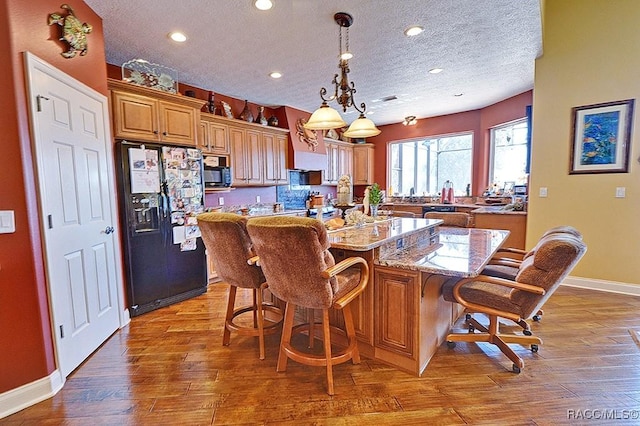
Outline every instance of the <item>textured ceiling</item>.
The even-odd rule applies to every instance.
[[[177,69],[180,82],[267,106],[285,105],[311,112],[320,105],[319,89],[325,87],[332,92],[331,80],[338,69],[338,26],[333,19],[334,12],[344,11],[353,15],[354,22],[350,29],[350,49],[355,55],[350,61],[350,78],[356,85],[356,103],[365,102],[371,119],[378,125],[400,122],[407,114],[421,118],[477,109],[531,89],[533,84],[535,58],[542,52],[540,8],[538,0],[275,0],[273,10],[262,12],[254,8],[250,0],[85,0],[103,19],[108,63],[119,65],[136,57]],[[168,39],[166,34],[175,30],[183,31],[189,37],[186,43],[178,44]],[[408,39],[403,33],[404,29],[413,24],[426,28],[422,34]],[[357,118],[357,113],[352,110],[343,115],[347,123]],[[276,69],[284,75],[280,80],[272,80],[268,74]],[[428,74],[431,68],[444,68],[440,74]],[[384,102],[379,100],[395,95],[396,100]]]

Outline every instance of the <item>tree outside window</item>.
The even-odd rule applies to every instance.
[[[389,167],[389,185],[395,195],[428,195],[432,196],[438,194],[447,180],[453,182],[454,191],[456,196],[463,196],[466,192],[466,186],[471,184],[473,135],[469,133],[464,134],[441,136],[418,140],[394,142],[390,144]]]

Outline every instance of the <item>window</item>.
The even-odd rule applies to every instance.
[[[471,184],[473,135],[465,134],[438,137],[416,140],[395,142],[390,144],[389,167],[389,185],[395,195],[437,195],[446,181],[450,180],[453,184],[455,195],[460,196],[466,194],[466,186]]]
[[[526,118],[517,121],[505,124],[491,129],[491,153],[490,182],[500,188],[505,188],[505,183],[526,184],[526,171],[528,151],[527,142],[528,126]]]

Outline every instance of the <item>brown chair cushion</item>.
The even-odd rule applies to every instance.
[[[470,227],[471,221],[471,217],[468,213],[460,212],[427,212],[424,214],[424,218],[431,219],[439,219],[443,220],[442,226],[446,226],[461,227],[465,228]]]
[[[273,217],[252,218],[248,221],[247,228],[259,256],[261,265],[272,293],[282,300],[306,307],[319,309],[328,308],[333,304],[337,294],[344,294],[358,283],[352,284],[353,280],[346,278],[323,278],[322,272],[336,263],[329,250],[329,244],[324,224],[317,219],[298,217],[275,216]]]
[[[215,265],[216,271],[222,280],[233,286],[244,288],[259,288],[266,280],[260,268],[247,263],[248,259],[254,256],[253,245],[247,232],[246,225],[247,221],[245,217],[236,214],[216,212],[212,213],[204,213],[197,216],[198,223],[207,252]]]

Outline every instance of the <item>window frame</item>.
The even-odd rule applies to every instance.
[[[474,159],[476,138],[473,130],[467,130],[469,131],[464,131],[441,134],[431,135],[391,141],[387,145],[387,165],[386,170],[387,188],[391,187],[393,170],[392,157],[392,146],[397,144],[426,141],[436,139],[449,138],[463,136],[471,136],[471,146],[469,150],[471,154],[470,174],[471,186],[473,188],[474,170]],[[416,154],[414,165],[414,170],[416,169],[418,158]],[[394,188],[394,196],[398,193],[398,188]],[[414,172],[414,185],[416,176]],[[467,151],[461,149],[455,151]],[[430,168],[429,163],[426,167]],[[436,181],[436,187],[438,186]]]
[[[494,134],[496,130],[508,127],[512,127],[519,124],[523,124],[527,126],[527,135],[525,139],[524,145],[526,149],[525,168],[525,175],[528,175],[529,171],[528,171],[530,152],[530,144],[529,140],[530,130],[530,122],[529,117],[526,116],[516,119],[493,126],[489,130],[489,152],[488,184],[492,186],[495,182],[494,176],[495,158],[495,151],[496,151]]]

